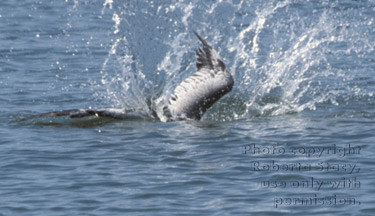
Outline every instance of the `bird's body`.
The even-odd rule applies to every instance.
[[[206,111],[209,108],[224,95],[232,90],[234,83],[232,76],[227,70],[225,65],[215,50],[203,39],[196,33],[195,34],[202,43],[204,45],[196,51],[197,57],[197,72],[187,78],[177,86],[168,101],[168,104],[164,106],[161,113],[154,112],[154,109],[150,109],[152,114],[142,112],[138,113],[133,111],[131,112],[119,109],[77,109],[52,112],[38,115],[35,117],[50,116],[69,116],[72,118],[79,118],[88,116],[109,117],[117,119],[132,119],[139,118],[143,119],[149,117],[157,118],[162,121],[174,121],[191,119],[200,120],[203,115]]]

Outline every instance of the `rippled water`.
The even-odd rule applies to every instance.
[[[375,196],[374,169],[375,117],[375,32],[375,1],[169,1],[77,1],[28,1],[4,1],[0,3],[0,138],[0,215],[272,215],[373,215]],[[192,121],[165,123],[154,121],[115,121],[110,119],[92,118],[73,120],[65,118],[48,118],[30,121],[19,121],[25,117],[54,110],[94,107],[110,107],[141,110],[158,109],[182,80],[195,72],[195,49],[199,44],[192,31],[196,31],[217,50],[236,80],[233,90],[212,107],[199,122]]]

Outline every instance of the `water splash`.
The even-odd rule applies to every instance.
[[[102,13],[112,13],[113,27],[109,35],[112,39],[112,45],[102,69],[102,84],[107,92],[105,97],[112,101],[113,106],[121,107],[126,109],[157,110],[164,104],[176,86],[185,78],[195,72],[195,50],[197,43],[191,32],[199,31],[220,54],[235,78],[235,89],[211,108],[205,116],[206,119],[222,121],[258,116],[281,115],[319,109],[326,106],[333,107],[349,105],[356,100],[374,101],[374,87],[370,84],[375,81],[369,72],[375,61],[367,56],[374,56],[374,33],[370,31],[374,26],[374,3],[365,4],[353,2],[345,3],[324,1],[300,3],[296,1],[273,1],[261,2],[240,1],[221,1],[206,3],[195,1],[177,1],[166,4],[155,1],[139,1],[131,3],[123,3],[119,1],[105,1]]]

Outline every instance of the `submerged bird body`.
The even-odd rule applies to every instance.
[[[138,119],[157,118],[162,121],[174,121],[191,119],[200,120],[203,115],[206,111],[209,108],[224,95],[232,90],[234,83],[232,76],[227,70],[225,65],[215,50],[203,39],[196,33],[195,33],[198,39],[202,42],[203,46],[198,48],[196,52],[197,56],[197,72],[187,78],[177,86],[168,101],[168,104],[164,106],[161,113],[157,113],[154,109],[150,108],[151,112],[149,113],[145,112],[127,111],[119,109],[80,109],[66,110],[46,113],[34,116],[34,118],[49,116],[68,116],[71,118],[80,118],[88,116],[107,117],[118,119]]]

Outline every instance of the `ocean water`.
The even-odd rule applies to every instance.
[[[67,0],[63,1],[31,0],[19,1],[3,0],[0,4],[0,215],[353,215],[375,215],[375,189],[375,2],[371,0],[313,1],[273,0],[171,1]],[[22,120],[34,115],[51,111],[78,108],[116,108],[146,110],[160,107],[179,83],[195,71],[195,50],[199,44],[193,32],[196,31],[216,49],[236,81],[233,90],[209,109],[201,121],[163,122],[147,120],[123,121],[92,117],[84,119],[50,118]]]

